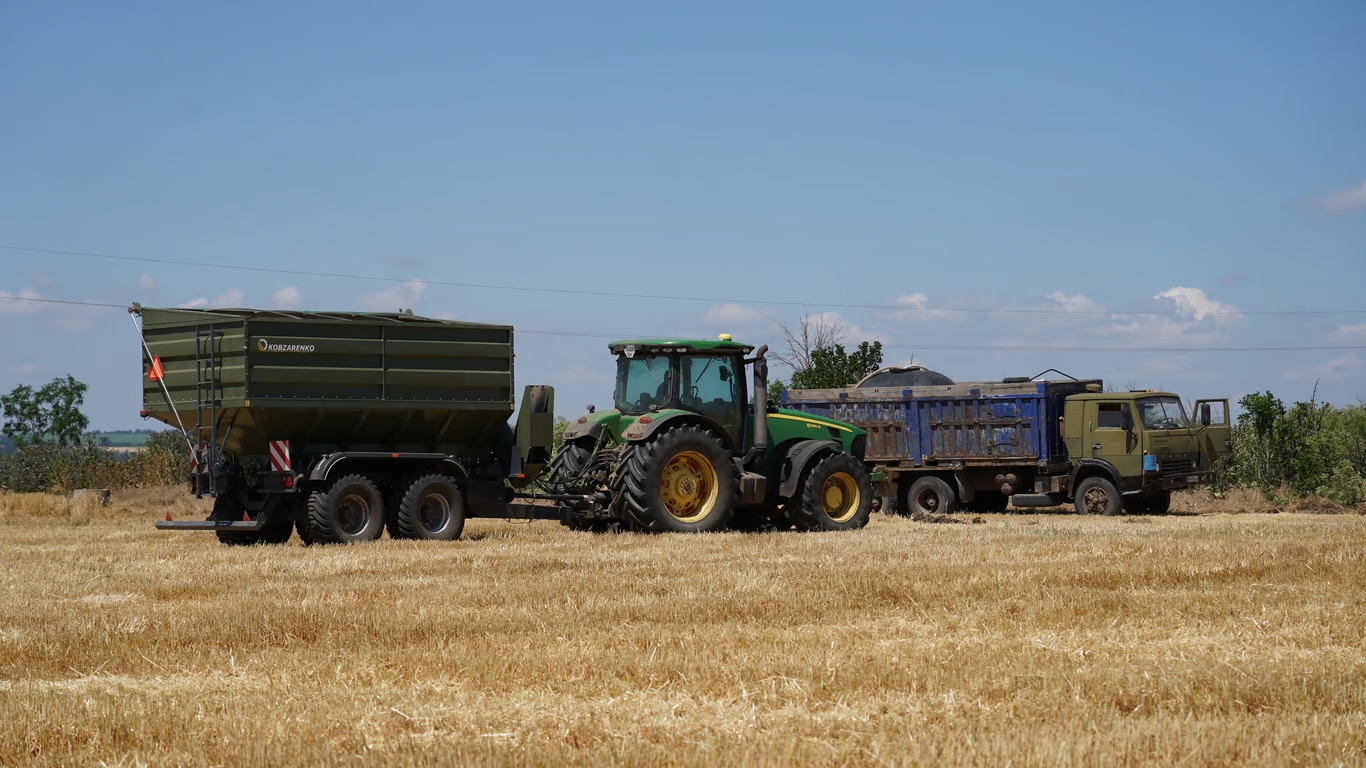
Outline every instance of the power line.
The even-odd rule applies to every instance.
[[[897,304],[889,305],[723,298],[538,287],[351,274],[140,257],[0,244],[0,249],[28,252],[86,257],[119,261],[266,273],[305,277],[333,278],[388,283],[419,283],[438,286],[625,299],[642,299],[710,303],[724,303],[772,306],[809,306],[842,309],[868,309],[925,312],[959,313],[1127,316],[1185,316],[1195,314],[1210,316],[1268,315],[1273,316],[1306,315],[1366,314],[1366,309],[1314,310],[1283,310],[1192,312],[1168,311],[1142,311],[1076,310],[1035,308],[925,307]]]
[[[1242,347],[1173,347],[1083,346],[1071,347],[1020,345],[914,344],[883,344],[884,349],[1013,352],[1116,352],[1161,353],[1219,352],[1328,351],[1359,350],[1366,349],[1366,345],[1309,345]],[[514,330],[517,334],[606,339],[652,338],[651,336],[638,333],[622,333],[614,334],[560,330],[520,329]],[[125,309],[126,305],[109,303],[12,296],[0,296],[0,300],[34,302]],[[653,338],[665,338],[669,335],[657,335]]]

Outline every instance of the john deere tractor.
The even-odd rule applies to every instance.
[[[767,403],[767,346],[756,348],[723,335],[717,340],[623,340],[608,345],[618,360],[614,409],[589,412],[568,426],[544,488],[560,498],[575,496],[581,500],[565,513],[565,524],[579,530],[603,531],[623,528],[654,532],[707,532],[729,528],[750,529],[849,530],[866,525],[873,493],[863,461],[866,431],[832,420],[772,407]],[[752,404],[743,371],[752,367]]]

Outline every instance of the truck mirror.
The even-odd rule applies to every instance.
[[[1211,408],[1211,403],[1202,403],[1200,407],[1200,422],[1202,426],[1210,426],[1212,421]]]
[[[1131,413],[1128,408],[1124,408],[1122,412],[1122,428],[1127,431],[1132,431],[1134,427],[1133,419]]]

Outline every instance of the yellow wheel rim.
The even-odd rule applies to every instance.
[[[861,493],[857,483],[852,476],[844,472],[836,472],[826,479],[823,485],[821,498],[825,514],[834,522],[841,523],[850,520],[859,510],[861,499]]]
[[[706,518],[715,507],[718,494],[716,471],[709,460],[698,452],[684,451],[670,458],[664,467],[660,482],[661,495],[666,511],[681,523],[693,523]]]

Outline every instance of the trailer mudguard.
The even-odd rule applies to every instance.
[[[442,464],[454,475],[468,477],[468,470],[455,458],[446,454],[432,453],[395,453],[373,452],[334,452],[324,456],[315,463],[309,473],[308,479],[312,481],[326,481],[338,464],[349,459],[402,461],[421,461]]]
[[[1110,480],[1121,493],[1125,493],[1125,487],[1119,471],[1109,462],[1102,459],[1083,458],[1077,460],[1069,476],[1068,489],[1068,498],[1072,497],[1078,481],[1078,477],[1084,472],[1088,475],[1099,474]]]
[[[840,444],[832,440],[806,440],[795,444],[786,452],[781,471],[781,480],[778,495],[783,498],[792,498],[797,491],[797,487],[805,467],[814,458],[826,452],[842,450]]]

